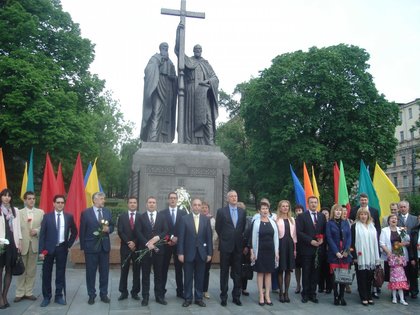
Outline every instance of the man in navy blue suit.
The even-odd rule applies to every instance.
[[[167,276],[171,258],[173,259],[175,270],[176,287],[177,297],[183,298],[183,277],[182,264],[178,258],[177,252],[178,232],[181,220],[182,217],[188,213],[186,211],[177,207],[178,198],[176,192],[170,192],[168,195],[168,207],[160,212],[165,216],[169,231],[168,234],[170,236],[170,240],[165,247],[163,267],[163,279],[162,279],[165,295],[166,291]]]
[[[99,268],[99,292],[101,301],[105,303],[109,303],[108,290],[109,266],[109,255],[111,247],[109,236],[114,230],[111,213],[107,208],[104,208],[105,200],[105,194],[101,192],[97,192],[92,195],[93,207],[85,209],[81,214],[80,225],[80,246],[85,255],[87,292],[89,297],[88,304],[91,305],[95,303],[96,293],[95,285],[96,281],[96,273]],[[102,231],[98,236],[96,232]]]
[[[55,259],[56,267],[56,278],[55,283],[56,287],[55,294],[55,303],[62,305],[66,305],[66,301],[63,297],[63,290],[65,294],[65,276],[67,257],[69,249],[73,244],[77,235],[77,229],[72,215],[68,213],[63,212],[65,205],[65,197],[62,195],[56,195],[53,200],[54,204],[54,211],[44,215],[41,225],[39,237],[39,258],[44,261],[42,269],[42,286],[43,300],[40,307],[46,307],[50,302],[52,295],[52,289],[51,285],[53,265]]]
[[[183,307],[187,307],[191,305],[193,296],[192,292],[193,278],[194,280],[195,304],[205,308],[206,305],[203,301],[203,288],[206,262],[210,261],[213,254],[212,236],[212,232],[209,218],[201,214],[202,203],[200,199],[194,199],[192,202],[192,213],[183,217],[180,225],[178,237],[178,257],[181,263],[184,263],[184,300]]]

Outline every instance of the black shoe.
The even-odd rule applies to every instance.
[[[231,301],[238,306],[242,306],[242,303],[239,298],[235,298]]]
[[[242,290],[242,295],[247,296],[249,296],[250,295],[248,291],[244,290]]]
[[[369,300],[368,303],[370,305],[374,305],[375,304],[373,300]]]
[[[175,295],[179,298],[184,299],[184,297],[182,293],[178,293]]]
[[[201,307],[206,307],[206,304],[201,300],[197,300],[196,302],[195,300],[195,304]]]
[[[340,303],[340,299],[338,297],[334,297],[334,305],[339,305]]]
[[[136,300],[140,300],[140,297],[136,294],[132,294],[131,298],[132,296],[132,299]]]
[[[227,306],[227,300],[221,300],[221,304],[220,302],[221,306]]]
[[[89,305],[93,305],[95,302],[95,298],[93,297],[89,297],[88,303]]]
[[[124,300],[128,298],[128,293],[123,293],[118,297],[118,301],[120,301]]]
[[[66,305],[66,301],[63,299],[64,298],[60,296],[55,298],[55,303],[62,305]]]
[[[319,304],[319,300],[315,297],[308,299],[312,302],[317,304],[318,302]]]
[[[273,306],[273,303],[271,301],[269,302],[266,301],[265,304],[269,306]]]
[[[141,303],[142,306],[148,306],[149,298],[143,298],[142,302]]]
[[[40,306],[43,307],[45,307],[49,305],[50,303],[50,299],[48,299],[44,298]],[[5,303],[4,308],[7,308],[6,304]]]
[[[108,296],[101,296],[101,298],[100,298],[103,303],[110,303],[110,300]]]
[[[309,300],[305,297],[302,297],[301,302],[303,303],[307,303],[308,301]]]
[[[181,305],[184,307],[187,307],[191,305],[193,303],[190,301],[183,301],[185,302]]]
[[[285,303],[285,298],[283,293],[279,293],[279,300],[281,303]]]
[[[164,300],[164,298],[156,298],[156,302],[162,305],[167,305],[167,301]]]
[[[376,299],[379,299],[379,294],[375,292],[373,294],[372,292],[372,297]]]
[[[344,298],[341,298],[340,303],[342,306],[346,306],[347,304]]]
[[[260,302],[258,303],[260,306],[264,306],[265,304],[265,302]]]

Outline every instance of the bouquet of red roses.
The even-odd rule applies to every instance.
[[[320,264],[319,257],[319,246],[316,248],[315,257],[314,266],[316,270],[318,268]],[[322,234],[319,234],[315,235],[315,238],[317,242],[319,242],[324,239],[324,235]]]

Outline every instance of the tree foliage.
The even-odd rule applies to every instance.
[[[65,178],[70,179],[77,153],[81,152],[85,162],[99,156],[98,167],[105,188],[117,175],[119,163],[119,147],[131,131],[131,126],[124,121],[117,102],[112,99],[112,95],[104,90],[105,82],[89,71],[89,67],[94,59],[94,45],[87,39],[81,37],[79,26],[73,22],[69,14],[62,11],[60,0],[9,0],[0,4],[0,146],[4,148],[9,180],[17,186],[23,170],[22,161],[28,158],[30,148],[34,147],[36,160],[35,171],[38,179],[42,177],[45,153],[49,152],[54,162],[62,161]]]
[[[385,165],[392,161],[397,142],[394,136],[395,128],[398,122],[398,108],[396,104],[386,100],[384,96],[379,94],[368,71],[369,53],[358,47],[341,44],[324,48],[310,48],[308,52],[298,51],[281,55],[274,58],[271,67],[262,71],[259,76],[242,85],[242,97],[240,107],[240,113],[244,120],[246,135],[249,141],[253,165],[259,178],[257,190],[264,192],[275,198],[293,198],[291,194],[292,186],[289,163],[297,170],[301,170],[303,162],[314,166],[321,192],[328,200],[332,200],[333,190],[332,167],[334,161],[343,160],[349,188],[358,176],[360,159],[371,165],[376,161]]]

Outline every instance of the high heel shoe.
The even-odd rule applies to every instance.
[[[283,295],[283,293],[279,293],[279,300],[281,303],[285,303],[284,293]]]
[[[258,303],[260,306],[264,306],[265,304],[265,302],[260,302]]]
[[[290,303],[290,299],[288,295],[288,292],[285,292],[284,295],[284,302],[289,303]]]

